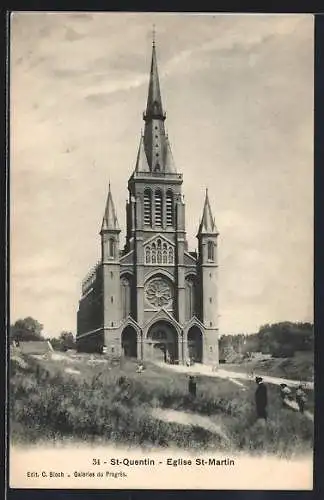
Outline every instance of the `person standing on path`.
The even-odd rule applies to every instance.
[[[189,394],[193,397],[196,397],[196,382],[194,377],[193,376],[189,376],[189,380],[188,385]]]
[[[306,394],[304,390],[304,386],[301,384],[300,384],[296,391],[296,401],[298,405],[300,413],[304,413],[305,406],[307,399],[307,398]]]
[[[286,406],[288,401],[289,401],[291,395],[291,391],[287,384],[283,383],[281,384],[280,385],[280,394],[283,406]]]
[[[256,405],[257,417],[258,419],[263,418],[261,419],[267,420],[267,389],[263,382],[263,381],[262,377],[256,377],[257,388],[255,392],[255,401]]]

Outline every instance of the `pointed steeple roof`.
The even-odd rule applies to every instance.
[[[145,151],[144,146],[143,137],[142,133],[141,135],[140,142],[138,152],[135,169],[136,172],[148,172],[150,171]]]
[[[120,231],[116,214],[116,212],[111,192],[110,181],[109,183],[109,187],[106,205],[102,223],[101,231],[110,231],[108,230],[116,231]]]
[[[153,37],[152,50],[152,54],[149,85],[147,104],[146,111],[146,116],[163,116],[163,108],[162,104],[160,88],[158,72],[156,52],[155,40]]]
[[[202,218],[199,226],[198,235],[201,234],[218,234],[218,232],[213,215],[211,209],[208,194],[208,189],[206,188],[205,200],[204,205]]]

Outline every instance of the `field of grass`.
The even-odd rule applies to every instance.
[[[252,370],[261,375],[275,376],[295,380],[312,381],[314,376],[314,365],[313,354],[308,352],[303,355],[297,355],[291,358],[275,358],[267,360],[260,360],[244,361],[240,363],[226,364],[220,366],[231,371],[246,372],[251,372]]]
[[[286,456],[311,451],[313,443],[313,423],[301,414],[282,408],[277,387],[269,386],[269,417],[266,427],[255,420],[254,397],[254,383],[245,382],[245,390],[230,381],[200,376],[197,380],[197,397],[193,400],[188,394],[188,377],[184,374],[175,374],[154,365],[148,365],[143,373],[137,375],[134,363],[128,361],[116,366],[108,363],[91,363],[87,354],[71,360],[66,354],[61,360],[37,360],[30,357],[23,359],[24,365],[12,359],[10,370],[10,428],[12,442],[21,444],[49,440],[105,441],[144,447],[149,446],[174,447],[236,451],[267,452]],[[151,411],[155,408],[179,410],[206,416],[222,428],[228,439],[197,426],[187,426],[154,418]],[[67,366],[77,372],[71,375],[65,372]],[[127,379],[121,386],[118,381],[122,375]]]

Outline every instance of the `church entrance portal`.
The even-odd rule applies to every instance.
[[[201,363],[202,363],[203,355],[203,349],[202,334],[200,330],[197,326],[192,326],[194,327],[191,327],[188,333],[188,352],[190,359],[191,359],[196,362]]]
[[[148,341],[151,351],[151,356],[155,361],[171,363],[172,364],[178,361],[179,357],[178,352],[178,336],[177,332],[172,325],[163,321],[161,321],[154,324],[150,329],[148,333]]]
[[[137,358],[137,336],[136,332],[134,328],[130,326],[128,326],[123,330],[122,335],[122,349],[125,357]]]

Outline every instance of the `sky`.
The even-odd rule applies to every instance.
[[[184,175],[183,189],[186,205],[186,228],[190,251],[197,248],[196,234],[202,211],[206,186],[219,233],[219,333],[254,333],[262,324],[283,321],[313,321],[313,15],[213,15],[121,13],[15,13],[11,17],[10,132],[10,192],[11,322],[30,315],[43,324],[45,336],[57,336],[63,330],[76,331],[76,318],[82,278],[100,258],[100,229],[110,180],[124,246],[125,232],[125,202],[128,197],[127,182],[134,168],[147,98],[153,25],[155,23],[157,54],[163,105],[167,113],[166,125],[177,170]]]

